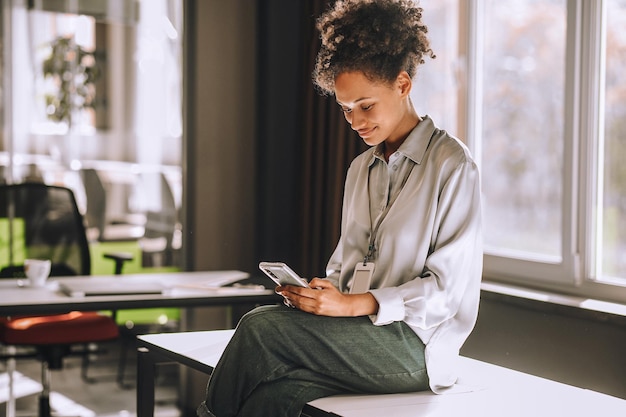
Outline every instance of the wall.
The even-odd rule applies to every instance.
[[[254,222],[255,205],[254,182],[255,175],[256,89],[256,10],[254,2],[243,0],[217,1],[194,1],[186,2],[187,44],[185,78],[187,96],[185,100],[186,134],[184,156],[186,212],[185,257],[187,265],[197,270],[216,269],[238,269],[249,270],[253,264]]]
[[[185,48],[184,79],[186,96],[184,100],[185,135],[184,156],[184,231],[184,263],[188,270],[220,270],[233,269],[252,271],[254,266],[255,215],[256,127],[256,3],[248,0],[186,0],[185,5]],[[205,308],[186,311],[183,325],[187,329],[204,329],[223,328],[228,325],[229,311],[223,308]],[[206,375],[184,372],[181,387],[181,406],[185,415],[195,415],[195,409],[202,400],[207,380]]]
[[[533,302],[523,303],[512,303],[502,299],[495,299],[483,293],[477,326],[462,349],[463,355],[572,385],[590,389],[626,399],[626,328],[622,319],[621,324],[610,321],[601,321],[602,317],[586,318],[579,314],[562,312]]]

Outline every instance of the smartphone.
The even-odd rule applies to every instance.
[[[282,286],[287,285],[299,286],[308,288],[309,286],[306,280],[302,278],[283,262],[261,262],[258,267],[278,285]]]

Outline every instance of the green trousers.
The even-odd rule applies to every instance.
[[[209,380],[206,399],[197,410],[199,417],[258,416],[280,417],[284,416],[297,417],[306,403],[318,398],[344,393],[388,393],[411,392],[429,389],[424,357],[424,345],[417,335],[402,321],[383,326],[374,326],[368,317],[344,318],[317,316],[283,306],[258,307],[243,317]]]

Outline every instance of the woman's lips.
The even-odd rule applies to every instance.
[[[366,129],[358,130],[357,132],[361,138],[365,138],[371,136],[371,135],[375,129],[376,128],[372,128],[370,129]]]

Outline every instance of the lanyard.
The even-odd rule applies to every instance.
[[[371,199],[369,183],[370,176],[368,174],[368,194],[369,198],[368,205],[370,213],[370,238],[368,246],[368,251],[363,260],[363,265],[367,264],[373,257],[375,251],[376,253],[375,241],[378,230],[382,222],[388,213],[391,207],[404,187],[416,163],[413,163],[407,173],[402,180],[400,188],[392,195],[390,200],[384,209],[378,217],[375,225],[372,227],[371,204]]]

